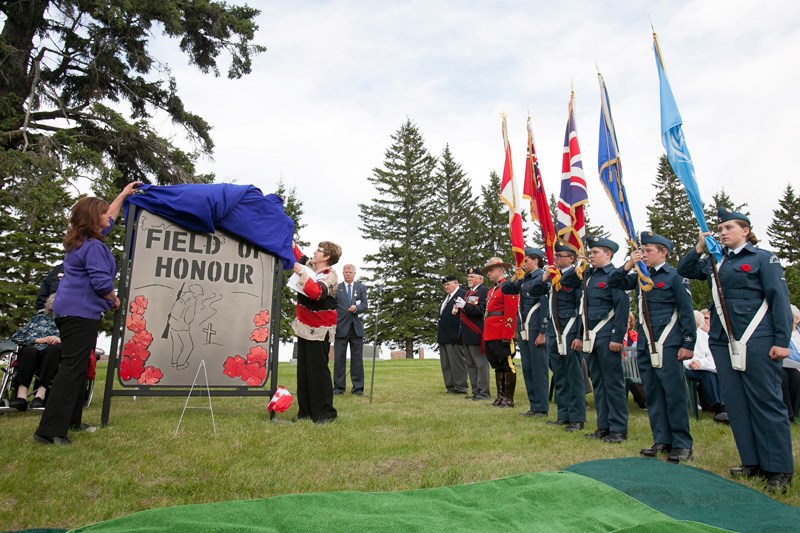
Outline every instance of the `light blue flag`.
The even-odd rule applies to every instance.
[[[701,199],[695,176],[695,171],[682,129],[682,120],[664,70],[656,36],[654,32],[654,48],[659,75],[660,87],[661,130],[662,142],[673,170],[684,186],[693,212],[698,222],[700,229],[704,232],[709,231],[704,212],[704,205]],[[706,248],[719,262],[722,257],[721,247],[712,236],[706,236]]]

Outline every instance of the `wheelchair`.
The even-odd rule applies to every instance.
[[[0,373],[2,377],[0,381],[0,413],[19,411],[10,407],[10,402],[16,398],[17,387],[16,378],[19,353],[19,346],[9,340],[0,344]],[[84,409],[89,407],[93,398],[94,387],[96,375],[96,357],[94,349],[90,355],[90,360],[87,375],[86,385],[84,391]],[[36,377],[29,390],[29,396],[33,395],[38,388],[38,377]]]

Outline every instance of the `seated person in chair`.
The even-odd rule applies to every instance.
[[[722,423],[728,423],[728,416],[720,392],[715,363],[708,345],[708,328],[704,315],[698,311],[693,311],[697,328],[697,335],[693,358],[684,361],[687,379],[700,383],[700,391],[704,401],[714,412],[714,421]]]
[[[52,309],[54,294],[47,299],[43,312],[35,314],[27,324],[14,333],[11,339],[20,346],[17,361],[17,372],[14,381],[17,391],[16,398],[10,402],[9,406],[23,412],[29,407],[27,399],[28,391],[34,375],[38,377],[39,386],[30,405],[30,409],[44,409],[46,394],[57,370],[60,356],[60,344],[59,331],[55,324]]]

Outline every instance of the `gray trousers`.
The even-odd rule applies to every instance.
[[[346,388],[346,356],[348,344],[350,348],[350,374],[352,385],[352,392],[364,391],[363,347],[364,338],[355,336],[352,325],[350,331],[347,337],[335,337],[334,342],[334,390],[338,392],[344,392]]]
[[[448,391],[458,393],[467,393],[467,369],[464,355],[459,345],[455,344],[439,344],[440,362],[445,386]]]
[[[481,353],[479,345],[470,345],[462,344],[460,347],[464,355],[467,371],[472,388],[472,394],[479,399],[490,399],[489,365],[485,355]]]

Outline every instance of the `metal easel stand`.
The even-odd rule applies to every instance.
[[[186,410],[187,409],[208,409],[211,414],[212,425],[215,437],[217,435],[215,422],[208,379],[207,374],[205,361],[203,358],[199,366],[191,387],[174,434],[176,437]],[[188,406],[189,399],[191,398],[194,386],[195,386],[201,369],[203,370],[208,399],[208,407],[200,407]]]

